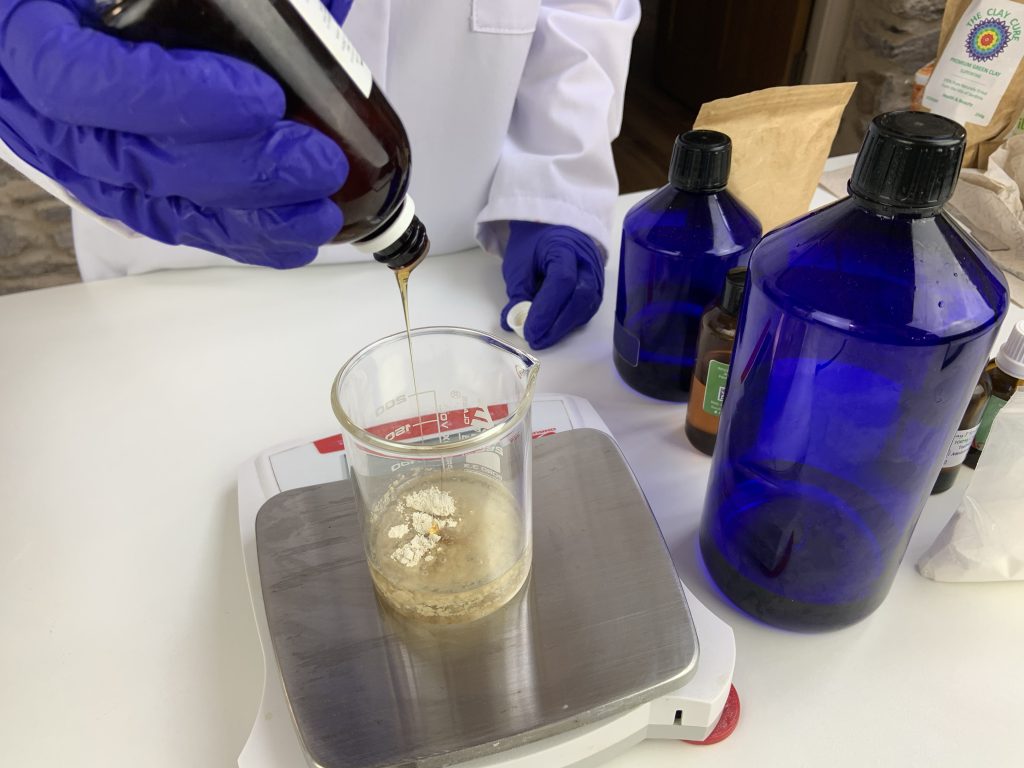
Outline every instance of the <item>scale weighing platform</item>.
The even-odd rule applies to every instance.
[[[340,437],[298,442],[266,451],[239,470],[239,514],[247,577],[265,661],[264,688],[259,713],[238,761],[240,768],[368,768],[458,766],[465,768],[513,768],[597,765],[646,738],[699,741],[728,732],[738,714],[738,701],[730,694],[735,655],[734,634],[680,583],[650,508],[603,422],[589,404],[577,397],[537,396],[533,410],[534,442],[534,560],[529,582],[509,604],[483,619],[464,624],[436,625],[403,620],[378,604],[368,571]]]

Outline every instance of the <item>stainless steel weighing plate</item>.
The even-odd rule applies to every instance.
[[[268,624],[295,723],[312,764],[326,768],[374,768],[388,766],[442,766],[500,752],[627,711],[682,686],[697,668],[697,640],[683,592],[659,529],[639,486],[613,441],[597,430],[581,429],[540,439],[534,443],[534,561],[530,581],[508,605],[488,617],[462,625],[429,625],[401,619],[378,604],[367,567],[350,482],[337,482],[284,492],[267,501],[257,514],[256,533],[260,575]]]

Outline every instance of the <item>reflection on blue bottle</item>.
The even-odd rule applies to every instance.
[[[694,364],[701,316],[720,294],[728,269],[747,264],[751,248],[760,236],[760,224],[750,211],[725,190],[732,148],[727,135],[712,131],[692,131],[676,139],[669,184],[631,208],[624,221],[614,336],[614,360],[621,377],[634,389],[659,399],[679,401],[687,399]]]
[[[701,552],[711,575],[727,595],[743,609],[771,623],[798,629],[831,628],[855,622],[875,609],[887,594],[912,532],[1008,307],[1005,282],[983,251],[938,210],[951,192],[961,153],[956,153],[954,170],[940,171],[953,160],[940,154],[917,159],[931,171],[918,168],[910,181],[870,179],[868,142],[895,132],[936,141],[951,134],[962,144],[962,128],[937,116],[899,113],[878,118],[865,144],[851,190],[861,181],[862,192],[771,233],[753,251],[746,304],[741,318],[701,528]],[[891,175],[914,165],[906,156],[885,171]],[[899,187],[900,206],[876,190]],[[915,115],[908,129],[903,114]]]

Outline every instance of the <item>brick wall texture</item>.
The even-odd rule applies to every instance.
[[[844,80],[858,82],[858,87],[845,114],[834,149],[836,153],[856,152],[859,147],[868,123],[876,114],[909,107],[915,71],[935,57],[945,0],[856,0],[844,50],[841,56],[841,70]]]
[[[4,163],[0,160],[0,294],[77,282],[80,278],[73,250],[69,208]]]

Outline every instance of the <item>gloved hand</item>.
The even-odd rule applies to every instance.
[[[227,56],[198,51],[165,50],[154,44],[129,44],[82,25],[93,0],[0,0],[0,138],[25,161],[62,184],[86,206],[160,242],[196,246],[243,262],[283,268],[300,266],[314,259],[318,246],[330,240],[342,226],[341,210],[326,198],[343,186],[349,165],[338,145],[312,128],[283,120],[285,101],[280,85],[257,68]],[[352,0],[332,0],[331,11],[343,20]]]
[[[353,0],[323,0],[324,2],[339,25],[343,24],[353,3]]]
[[[526,340],[533,349],[539,350],[555,344],[573,330],[587,323],[600,306],[604,284],[604,263],[597,245],[590,237],[571,227],[527,222],[512,221],[502,268],[509,300],[501,315],[502,326],[507,330],[512,330],[507,321],[509,310],[521,301],[533,301],[523,329]]]

